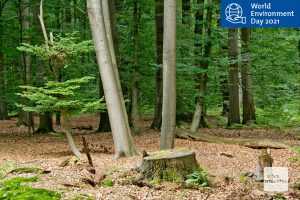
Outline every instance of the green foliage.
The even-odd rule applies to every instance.
[[[43,189],[39,189],[33,188],[23,183],[26,183],[33,182],[37,180],[37,176],[33,176],[35,177],[23,178],[19,177],[6,180],[0,183],[0,199],[7,200],[22,200],[26,199],[37,200],[59,200],[61,196],[59,193]]]
[[[271,197],[273,197],[273,199],[278,200],[286,200],[287,198],[281,193],[279,193],[277,194]]]
[[[32,102],[34,102],[34,106],[21,104],[16,105],[26,111],[39,113],[52,112],[57,112],[65,110],[74,114],[78,114],[80,112],[99,112],[99,110],[105,108],[104,104],[100,100],[93,102],[88,102],[88,100],[85,101],[78,98],[79,91],[81,84],[85,84],[94,78],[89,76],[76,79],[72,79],[64,82],[60,82],[50,81],[46,83],[44,87],[20,86],[23,90],[23,93],[17,94],[20,96],[28,99]]]
[[[187,178],[185,182],[187,186],[199,189],[202,189],[206,187],[209,187],[210,181],[211,183],[211,179],[208,178],[208,175],[206,171],[205,171],[203,167],[199,167],[199,169],[191,174],[187,175]]]
[[[300,146],[297,146],[293,148],[294,151],[296,155],[289,157],[289,159],[290,161],[295,163],[299,165],[300,165]]]
[[[111,187],[115,184],[114,183],[111,179],[106,179],[102,181],[101,185],[104,186]]]
[[[46,61],[48,61],[48,59],[53,58],[58,56],[62,56],[68,60],[72,60],[73,57],[78,56],[83,53],[88,53],[92,51],[93,49],[93,44],[91,40],[78,42],[80,38],[78,32],[74,32],[74,33],[67,34],[63,37],[59,35],[55,37],[54,44],[48,49],[46,49],[45,45],[37,46],[32,45],[25,43],[21,45],[23,46],[16,48],[20,51],[23,51],[36,56]]]

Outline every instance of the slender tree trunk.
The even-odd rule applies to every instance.
[[[118,71],[116,66],[114,66],[115,60],[113,52],[113,43],[108,41],[110,40],[106,31],[111,27],[108,27],[109,24],[105,24],[105,20],[104,16],[105,8],[102,9],[103,3],[107,3],[102,0],[102,4],[97,0],[88,0],[87,5],[89,17],[92,33],[97,59],[99,65],[100,73],[105,95],[109,117],[111,124],[112,132],[114,140],[115,153],[115,157],[117,158],[123,155],[130,156],[138,154],[138,150],[134,145],[128,123],[127,112],[126,114],[123,97],[121,90]],[[111,22],[106,19],[106,22]]]
[[[64,126],[63,127],[65,128],[65,132],[67,137],[68,143],[71,149],[71,150],[75,156],[80,157],[82,155],[78,149],[72,135],[71,130],[71,126],[69,117],[66,111],[64,110],[62,110],[61,113]]]
[[[157,71],[156,72],[156,89],[155,106],[155,110],[153,122],[152,121],[151,128],[154,129],[159,129],[161,128],[162,118],[162,105],[163,83],[162,76],[163,44],[163,33],[164,25],[163,27],[164,13],[164,1],[162,0],[155,0],[155,15],[156,35],[156,63],[158,67]]]
[[[222,97],[222,110],[221,115],[224,116],[228,114],[229,112],[229,95],[228,76],[228,70],[224,70],[225,68],[226,67],[222,64],[219,64],[218,66],[222,72],[222,73],[219,78],[220,78],[220,89]],[[227,56],[228,46],[228,42],[225,44],[219,44],[219,52],[218,52],[221,57],[225,57],[225,53]],[[217,21],[217,25],[220,29],[221,27],[221,19],[218,19]],[[216,4],[220,4],[220,0],[215,0],[214,3]],[[221,10],[217,9],[216,15],[220,15],[220,11]]]
[[[54,132],[53,127],[52,118],[50,113],[48,112],[47,111],[44,115],[40,114],[39,117],[39,127],[37,131],[35,132],[40,133],[45,133]],[[38,86],[42,87],[44,84],[44,78],[46,73],[44,63],[39,60],[40,59],[35,59],[35,61],[38,67],[36,75],[37,77],[37,86]],[[38,17],[39,13],[39,0],[35,0],[35,5],[33,9],[33,19],[34,17],[33,24],[36,32],[41,34],[42,36],[42,31],[39,19]],[[40,37],[39,36],[37,40],[40,41]]]
[[[239,124],[240,122],[239,98],[239,90],[238,59],[238,29],[236,28],[229,28],[228,31],[228,40],[229,54],[229,58],[231,63],[229,65],[229,110],[228,121],[228,125],[235,124]]]
[[[20,37],[20,43],[30,43],[30,40],[28,34],[29,29],[30,31],[29,10],[29,2],[27,1],[19,1],[19,7],[18,5],[19,13],[19,17]],[[22,70],[23,84],[25,85],[29,84],[29,83],[31,79],[31,57],[28,53],[22,52],[21,60],[22,66]],[[24,125],[28,126],[29,135],[31,133],[31,129],[34,133],[33,122],[33,120],[32,113],[24,111],[25,110],[20,109],[19,114],[18,125],[24,124]],[[21,102],[23,102],[27,101],[26,99],[22,98],[21,97]]]
[[[0,10],[0,120],[2,120],[7,119],[8,115],[7,104],[5,96],[6,92],[5,85],[5,78],[4,74],[5,70],[4,65],[4,61],[3,42],[3,27],[2,10],[4,5],[0,4],[1,5]]]
[[[203,49],[202,43],[203,37],[202,39],[203,25],[203,18],[204,20],[203,13],[204,13],[202,8],[198,8],[196,14],[195,31],[194,29],[195,37],[195,43],[194,41],[195,49],[195,66],[201,68],[203,67],[202,63],[203,63],[201,58]],[[203,111],[204,95],[206,85],[207,73],[202,73],[198,75],[199,87],[198,85],[199,97],[197,98],[196,109],[193,118],[193,120],[190,129],[191,132],[196,132],[198,129],[200,123],[202,111]],[[197,0],[197,6],[202,7],[200,6],[204,4],[204,0]]]
[[[170,149],[174,148],[174,143],[176,120],[176,0],[164,0],[164,38],[163,42],[164,46],[163,55],[163,97],[162,118],[162,122],[160,142],[160,149]]]
[[[243,124],[251,123],[255,122],[256,119],[255,110],[252,92],[252,86],[250,74],[250,69],[251,63],[250,59],[248,59],[246,54],[250,53],[249,44],[250,46],[250,28],[242,28],[242,32],[243,50],[243,55],[246,57],[243,59],[242,70],[242,76],[241,74],[242,82],[243,102]]]
[[[138,52],[139,54],[138,45],[138,31],[139,11],[138,4],[137,0],[135,0],[134,3],[134,10],[133,14],[134,26],[134,76],[132,92],[132,111],[133,123],[134,133],[137,135],[141,135],[140,115],[139,112],[138,105],[139,93],[140,75],[138,63]]]
[[[191,6],[191,2],[190,1],[192,0],[182,0],[182,24],[186,25],[190,24],[191,12],[191,8],[190,10]]]
[[[114,46],[115,53],[116,57],[117,67],[119,70],[120,66],[119,52],[118,43],[117,32],[116,25],[117,27],[116,16],[116,9],[115,0],[110,0],[109,2],[108,0],[109,12],[110,20],[111,24],[111,28],[112,38]],[[109,120],[108,112],[107,110],[100,112],[100,119],[98,129],[99,132],[110,132],[111,130],[111,128]],[[99,88],[100,94],[100,99],[104,94],[103,87],[100,80],[99,84],[100,90]]]

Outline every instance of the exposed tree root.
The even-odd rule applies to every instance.
[[[217,143],[230,144],[242,146],[251,148],[256,149],[270,148],[275,149],[285,149],[290,148],[296,145],[291,142],[293,141],[283,140],[262,139],[245,139],[227,138],[209,135],[207,134],[196,132],[198,133],[193,133],[188,130],[179,128],[177,128],[176,131],[176,136],[177,138],[186,139],[190,139],[198,141],[213,143]]]

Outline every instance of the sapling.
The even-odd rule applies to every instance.
[[[60,68],[69,69],[73,67],[68,65],[71,63],[72,58],[76,57],[82,53],[86,53],[91,51],[93,47],[91,41],[77,42],[76,34],[71,34],[66,37],[58,37],[58,41],[55,41],[53,35],[50,33],[50,45],[47,44],[39,46],[33,46],[28,44],[24,44],[20,47],[18,49],[34,55],[41,59],[41,60],[48,61],[49,69],[55,80],[47,81],[43,87],[25,86],[20,87],[24,90],[19,95],[29,100],[35,104],[33,105],[28,105],[20,104],[16,105],[26,111],[39,113],[52,112],[50,113],[60,112],[63,120],[63,127],[72,151],[76,156],[80,156],[81,154],[75,143],[71,132],[70,115],[76,113],[82,113],[94,111],[95,112],[105,108],[101,98],[99,101],[83,101],[78,98],[78,91],[82,85],[87,83],[94,79],[93,77],[87,76],[79,78],[62,81],[58,78],[58,72]]]

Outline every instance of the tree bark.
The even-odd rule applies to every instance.
[[[239,98],[239,90],[238,59],[238,29],[236,28],[229,28],[228,31],[228,43],[229,51],[228,55],[230,60],[229,69],[229,99],[229,108],[228,123],[229,127],[232,124],[239,124],[240,122]]]
[[[112,42],[110,42],[111,45],[109,46],[109,40],[107,32],[108,26],[104,21],[104,13],[105,9],[102,9],[103,4],[96,0],[88,0],[87,3],[88,12],[92,33],[95,49],[101,77],[103,87],[106,100],[109,117],[111,124],[112,132],[114,140],[115,156],[117,158],[123,155],[129,156],[136,155],[138,151],[134,144],[129,127],[128,122],[127,114],[125,110],[124,102],[122,93],[120,89],[120,84],[119,77],[116,66],[114,68],[114,61],[112,49],[113,49]]]
[[[156,63],[158,67],[157,71],[156,72],[156,88],[155,107],[154,118],[152,123],[151,126],[152,129],[159,129],[161,128],[162,118],[162,101],[163,85],[162,76],[163,44],[163,33],[164,25],[163,27],[164,13],[164,0],[155,0],[155,16],[156,36]]]
[[[116,28],[117,24],[116,19],[116,9],[115,0],[111,0],[109,1],[108,2],[109,12],[111,28],[112,37],[114,48],[115,53],[116,57],[117,67],[119,70],[120,66],[118,45],[117,31]],[[109,120],[108,112],[109,111],[105,110],[100,113],[100,117],[98,129],[99,132],[110,132],[111,130],[111,128]],[[103,87],[101,83],[101,81],[99,81],[99,84],[100,97],[101,99],[104,94]]]
[[[250,74],[250,70],[251,62],[249,58],[247,58],[250,51],[249,44],[250,46],[250,28],[242,28],[242,42],[243,40],[242,46],[244,58],[243,57],[242,72],[242,76],[241,74],[242,82],[243,102],[243,119],[242,123],[244,124],[251,123],[255,123],[256,118],[253,98],[252,91],[252,86]]]
[[[140,118],[138,101],[139,97],[140,74],[139,68],[138,57],[139,50],[138,47],[138,31],[139,11],[138,4],[137,0],[135,0],[134,3],[133,19],[134,23],[134,76],[132,92],[132,113],[133,123],[134,133],[137,135],[141,135],[141,129]]]
[[[162,122],[160,142],[160,149],[170,149],[174,148],[174,143],[176,120],[176,0],[164,0],[164,38],[163,43],[164,47],[163,52],[163,95],[162,118]]]
[[[68,143],[71,149],[71,150],[75,156],[80,157],[82,155],[80,151],[78,149],[72,135],[71,130],[71,126],[68,114],[67,113],[65,110],[62,110],[61,113],[64,126],[63,127],[65,128],[65,132],[67,137]]]
[[[0,120],[4,120],[8,118],[8,113],[6,97],[5,79],[4,72],[5,72],[4,61],[3,42],[3,23],[2,14],[3,8],[5,4],[8,1],[4,1],[6,2],[0,4]]]
[[[40,114],[39,121],[39,127],[37,131],[35,132],[38,133],[45,133],[54,132],[53,128],[53,124],[51,114],[48,112],[47,112],[43,114]]]

